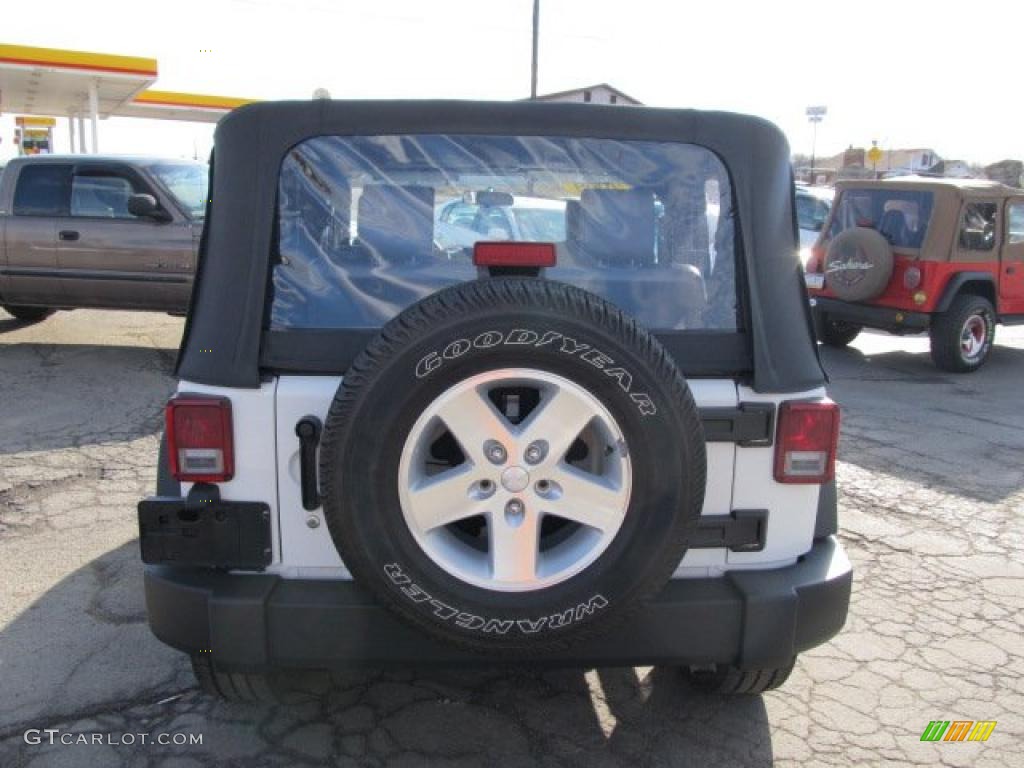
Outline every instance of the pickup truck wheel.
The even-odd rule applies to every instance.
[[[975,371],[982,366],[989,356],[995,335],[995,311],[991,303],[983,297],[970,294],[962,294],[955,299],[947,311],[936,316],[933,320],[930,332],[931,357],[936,366],[943,370],[960,373]]]
[[[825,345],[836,348],[845,348],[858,336],[863,328],[858,325],[831,319],[827,316],[822,316],[817,324],[819,339]]]
[[[691,668],[686,671],[686,676],[692,686],[706,693],[722,695],[754,695],[778,688],[787,681],[795,665],[795,657],[787,665],[779,668],[751,669],[743,670],[731,665],[718,665],[713,669],[699,669]]]
[[[56,311],[50,308],[15,305],[2,305],[5,311],[17,319],[27,322],[39,322],[52,314]]]
[[[413,305],[388,324],[350,368],[328,412],[320,454],[325,519],[336,547],[355,579],[401,617],[435,637],[466,648],[521,658],[568,645],[618,625],[662,588],[680,562],[699,517],[705,487],[705,448],[700,417],[683,377],[660,344],[614,305],[575,287],[540,279],[497,278],[456,285]]]

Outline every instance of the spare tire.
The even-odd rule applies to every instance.
[[[873,229],[861,227],[844,230],[830,242],[826,255],[824,268],[826,285],[836,297],[846,301],[862,301],[872,299],[884,291],[892,275],[894,259],[892,248],[884,236]]]
[[[686,551],[703,503],[706,467],[704,438],[698,411],[683,377],[660,344],[633,320],[608,302],[577,288],[540,279],[506,278],[462,283],[420,301],[389,322],[349,369],[328,412],[321,452],[325,518],[336,548],[355,579],[400,616],[436,637],[472,649],[522,658],[572,643],[617,625],[663,588]]]

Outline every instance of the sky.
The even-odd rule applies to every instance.
[[[832,0],[716,0],[712,2],[637,0],[541,0],[539,91],[543,94],[606,81],[650,106],[729,110],[759,115],[781,126],[794,152],[811,153],[813,132],[804,112],[808,105],[825,105],[829,112],[817,130],[816,152],[822,157],[876,140],[882,148],[931,148],[944,158],[985,164],[1010,157],[1024,160],[1024,99],[1019,92],[1019,68],[1011,52],[1019,49],[1024,10],[1021,0],[970,5],[906,0],[839,2]],[[454,98],[511,100],[529,96],[532,0],[187,0],[150,5],[102,0],[49,0],[3,16],[0,42],[151,57],[159,61],[158,89],[265,99],[304,99],[323,87],[335,98]],[[114,118],[100,122],[100,151],[206,157],[212,144],[213,126]],[[13,154],[13,116],[0,116],[0,158]],[[56,151],[68,151],[67,121],[58,121]]]

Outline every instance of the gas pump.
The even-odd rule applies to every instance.
[[[49,154],[53,152],[53,130],[57,119],[50,117],[16,116],[15,140],[19,155]]]

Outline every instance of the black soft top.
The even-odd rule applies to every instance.
[[[255,388],[261,383],[261,353],[269,344],[264,330],[275,236],[276,199],[280,166],[291,147],[306,139],[326,135],[378,135],[428,133],[582,137],[681,142],[703,146],[718,155],[730,174],[741,244],[740,293],[744,318],[740,347],[747,360],[754,388],[761,392],[795,392],[823,385],[824,377],[817,354],[799,262],[788,142],[776,126],[761,119],[729,113],[533,102],[398,101],[320,101],[270,102],[247,105],[227,115],[216,128],[211,193],[195,286],[177,368],[178,378],[209,385]],[[713,339],[698,347],[688,346],[694,356],[716,345]],[[328,372],[311,359],[308,372]],[[348,342],[355,347],[365,342],[365,334]]]

